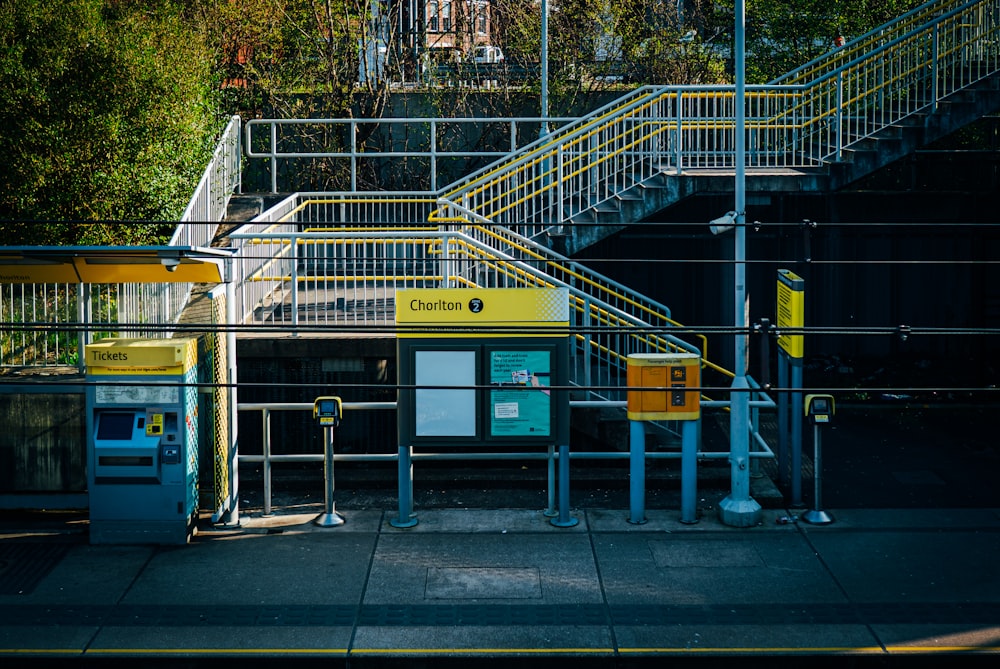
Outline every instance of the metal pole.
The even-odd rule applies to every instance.
[[[645,515],[645,428],[642,422],[634,420],[629,420],[630,434],[630,511],[628,522],[634,524],[643,524],[647,522]]]
[[[272,475],[271,444],[270,421],[270,410],[266,408],[262,412],[263,450],[263,479],[264,489],[263,512],[263,517],[269,517],[273,515],[272,506]]]
[[[229,425],[228,434],[229,442],[227,452],[229,458],[230,480],[230,510],[225,520],[227,525],[239,526],[239,470],[238,433],[238,395],[237,390],[238,376],[237,367],[236,334],[235,328],[230,327],[226,335],[226,350],[229,387],[229,402],[228,413]],[[235,259],[230,256],[224,261],[227,274],[226,291],[226,325],[236,325],[236,279],[234,269]]]
[[[324,458],[324,476],[325,500],[324,511],[314,521],[315,525],[322,527],[335,527],[345,524],[343,516],[336,512],[334,496],[335,487],[334,464],[334,427],[325,427],[324,432],[325,439]]]
[[[789,408],[790,398],[787,392],[779,392],[776,400],[777,408],[777,426],[778,430],[776,451],[778,470],[778,482],[782,487],[790,481],[789,467],[789,455],[790,451],[789,438],[790,423]],[[788,388],[789,376],[787,356],[779,350],[777,356],[777,362],[778,384],[780,388]]]
[[[399,446],[398,451],[398,517],[390,520],[391,526],[399,528],[408,528],[414,526],[419,522],[413,513],[413,500],[412,496],[413,484],[412,449],[408,446]]]
[[[697,511],[697,466],[698,434],[700,420],[685,420],[682,426],[681,484],[681,522],[685,524],[693,524],[698,522]]]
[[[736,375],[733,380],[730,402],[730,441],[731,493],[720,504],[720,519],[725,524],[737,527],[748,527],[758,524],[761,513],[761,506],[750,497],[749,482],[749,385],[747,379],[747,334],[749,325],[746,313],[745,259],[746,255],[745,202],[746,123],[745,112],[745,0],[735,0],[735,97],[734,101],[735,121],[735,197],[734,322],[736,329],[734,352],[734,367]]]
[[[548,445],[547,462],[547,507],[543,514],[547,517],[554,517],[558,515],[556,508],[556,482],[555,461],[554,444]]]
[[[814,501],[813,508],[801,515],[803,520],[811,524],[829,524],[833,522],[833,518],[823,509],[822,500],[822,458],[821,435],[821,428],[819,424],[814,424],[813,428],[814,450],[814,461],[813,465],[814,473]]]
[[[569,505],[570,501],[569,488],[570,468],[569,445],[559,445],[559,514],[557,518],[553,518],[549,521],[553,526],[566,528],[576,526],[579,521],[569,515]]]
[[[796,508],[804,506],[802,499],[802,487],[801,483],[802,465],[802,438],[803,396],[801,389],[803,385],[803,368],[801,359],[791,359],[792,386],[793,390],[791,400],[791,506]]]
[[[542,121],[540,131],[540,137],[547,135],[549,131],[548,124],[549,109],[548,90],[548,79],[549,75],[548,60],[548,19],[549,15],[548,0],[541,0],[541,52],[540,56],[541,66],[541,71],[540,114]]]

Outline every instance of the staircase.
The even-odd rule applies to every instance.
[[[746,192],[836,191],[1000,108],[1000,0],[934,0],[767,85],[746,87]],[[642,88],[444,190],[441,210],[431,220],[444,220],[457,208],[470,212],[477,223],[501,225],[570,256],[629,225],[637,223],[693,194],[733,190],[735,111],[734,88],[724,86],[671,86]]]

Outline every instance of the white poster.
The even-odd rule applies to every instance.
[[[169,404],[177,404],[179,400],[179,388],[175,386],[170,386],[151,384],[139,386],[98,385],[95,390],[95,399],[97,404],[112,404],[142,407]]]
[[[415,395],[415,434],[419,437],[437,436],[448,437],[476,437],[476,351],[438,351],[416,350],[414,364],[416,390]],[[461,387],[470,387],[462,391]]]

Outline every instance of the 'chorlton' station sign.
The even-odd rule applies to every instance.
[[[506,336],[566,336],[569,323],[569,296],[566,288],[446,288],[442,289],[400,289],[396,295],[396,324],[401,327],[399,337],[427,337],[415,331],[422,327],[438,328],[452,326],[483,330],[478,332],[459,331],[454,333],[435,332],[433,336],[460,336],[464,337],[497,336],[499,330]]]

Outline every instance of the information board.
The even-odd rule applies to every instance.
[[[552,407],[550,389],[552,368],[551,351],[509,350],[490,350],[490,360],[490,436],[549,436],[551,432]]]

